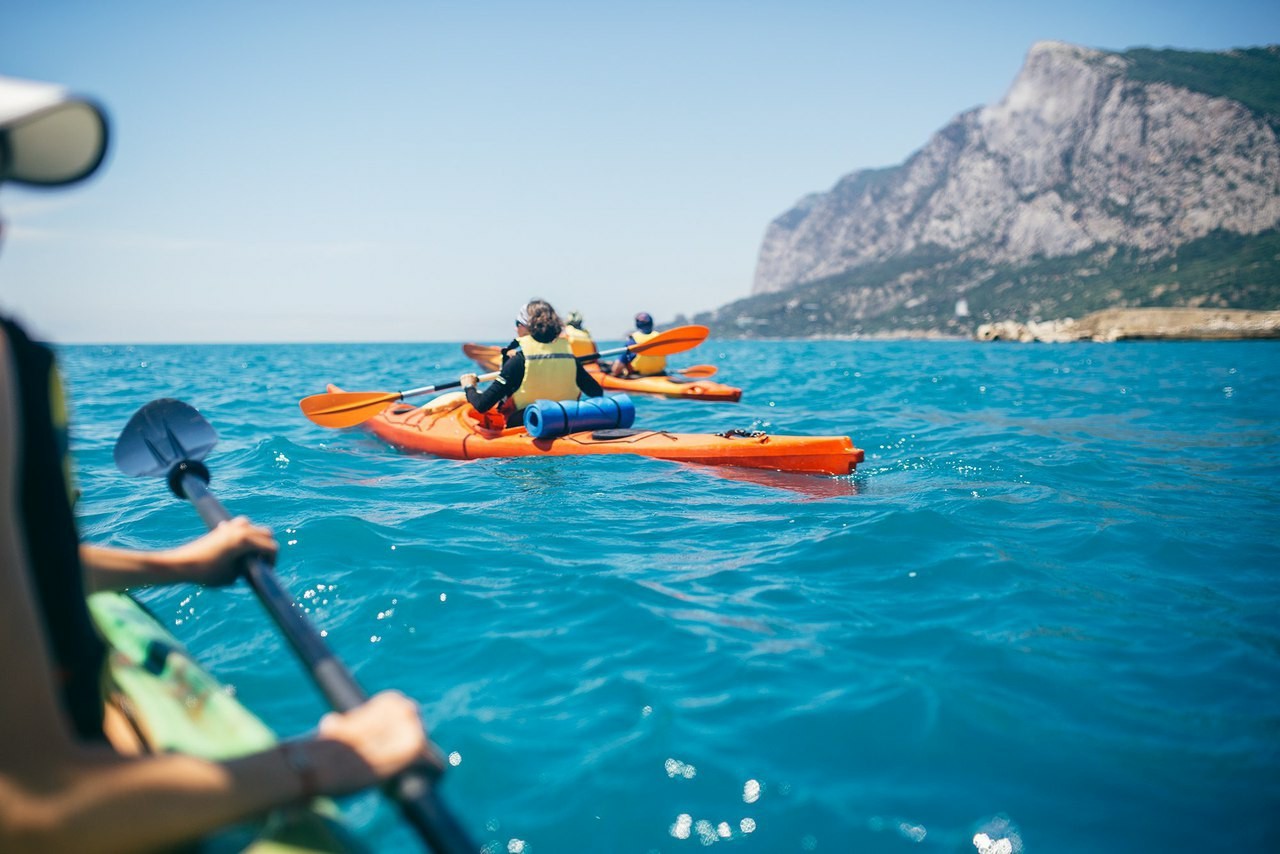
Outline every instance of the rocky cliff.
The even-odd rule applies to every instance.
[[[701,318],[744,334],[845,334],[897,328],[969,333],[982,320],[1129,305],[1228,305],[1241,308],[1278,308],[1277,253],[1257,246],[1280,247],[1280,46],[1214,54],[1140,50],[1116,54],[1055,42],[1034,44],[1021,71],[1000,103],[961,114],[899,167],[850,173],[826,193],[811,195],[770,223],[759,256],[751,298]]]

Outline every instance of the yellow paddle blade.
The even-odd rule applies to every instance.
[[[355,426],[378,414],[390,403],[401,399],[401,392],[328,392],[303,398],[299,404],[304,416],[318,425],[331,428],[342,428]]]

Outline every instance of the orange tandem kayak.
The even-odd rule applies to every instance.
[[[716,466],[732,466],[822,475],[848,475],[865,456],[846,436],[773,436],[757,432],[730,431],[718,434],[675,433],[651,430],[617,429],[578,432],[552,439],[535,439],[522,427],[491,430],[478,423],[479,414],[455,394],[436,399],[422,407],[395,402],[363,425],[392,446],[458,460],[506,457],[631,454],[677,462]],[[327,391],[341,393],[341,389],[330,384]]]
[[[674,374],[625,378],[613,376],[603,372],[594,364],[587,364],[587,369],[605,390],[621,391],[630,394],[646,394],[685,399],[697,399],[720,402],[738,402],[743,392],[740,388],[702,378],[687,378]],[[462,345],[464,353],[486,371],[499,370],[501,362],[501,347],[467,343]]]

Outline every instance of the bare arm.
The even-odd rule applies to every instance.
[[[251,553],[260,553],[273,561],[279,547],[270,530],[252,525],[244,516],[223,523],[205,535],[183,546],[165,551],[145,552],[82,544],[80,551],[88,591],[119,590],[137,586],[183,582],[220,586],[235,582],[238,572],[237,559]]]
[[[74,738],[52,677],[52,660],[29,579],[27,551],[17,503],[17,429],[15,392],[6,343],[0,333],[0,687],[0,801],[0,852],[55,851],[98,852],[148,850],[189,840],[302,798],[305,781],[276,749],[220,764],[178,754],[132,758],[119,756],[105,747],[80,743]],[[366,788],[426,756],[427,743],[415,703],[395,692],[383,692],[352,712],[323,718],[318,737],[296,743],[315,771],[314,787],[317,793],[340,794]]]
[[[102,852],[149,850],[193,839],[303,798],[305,783],[279,749],[219,763],[175,753],[127,759],[104,749],[72,744],[63,737],[55,748],[26,739],[33,749],[11,752],[5,743],[5,763],[0,775],[0,849],[10,853],[53,851]],[[424,743],[415,705],[396,693],[383,692],[350,714],[326,716],[318,738],[295,742],[295,748],[315,770],[314,791],[307,793],[344,794],[370,786],[392,775],[422,755]]]

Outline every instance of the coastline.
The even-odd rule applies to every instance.
[[[782,341],[996,341],[1028,343],[1111,342],[1127,340],[1202,341],[1260,340],[1280,338],[1280,311],[1261,311],[1234,309],[1169,308],[1112,308],[1088,314],[1078,320],[1073,318],[1025,322],[1006,320],[979,325],[971,336],[932,330],[912,330],[904,329],[854,334],[823,334],[794,338],[743,338],[727,335],[727,340]]]
[[[975,334],[976,340],[1057,343],[1083,341],[1106,343],[1128,340],[1240,340],[1280,338],[1280,311],[1258,311],[1233,309],[1170,308],[1112,308],[1089,314],[1077,321],[1071,318],[1040,322],[1001,321],[979,326]]]

